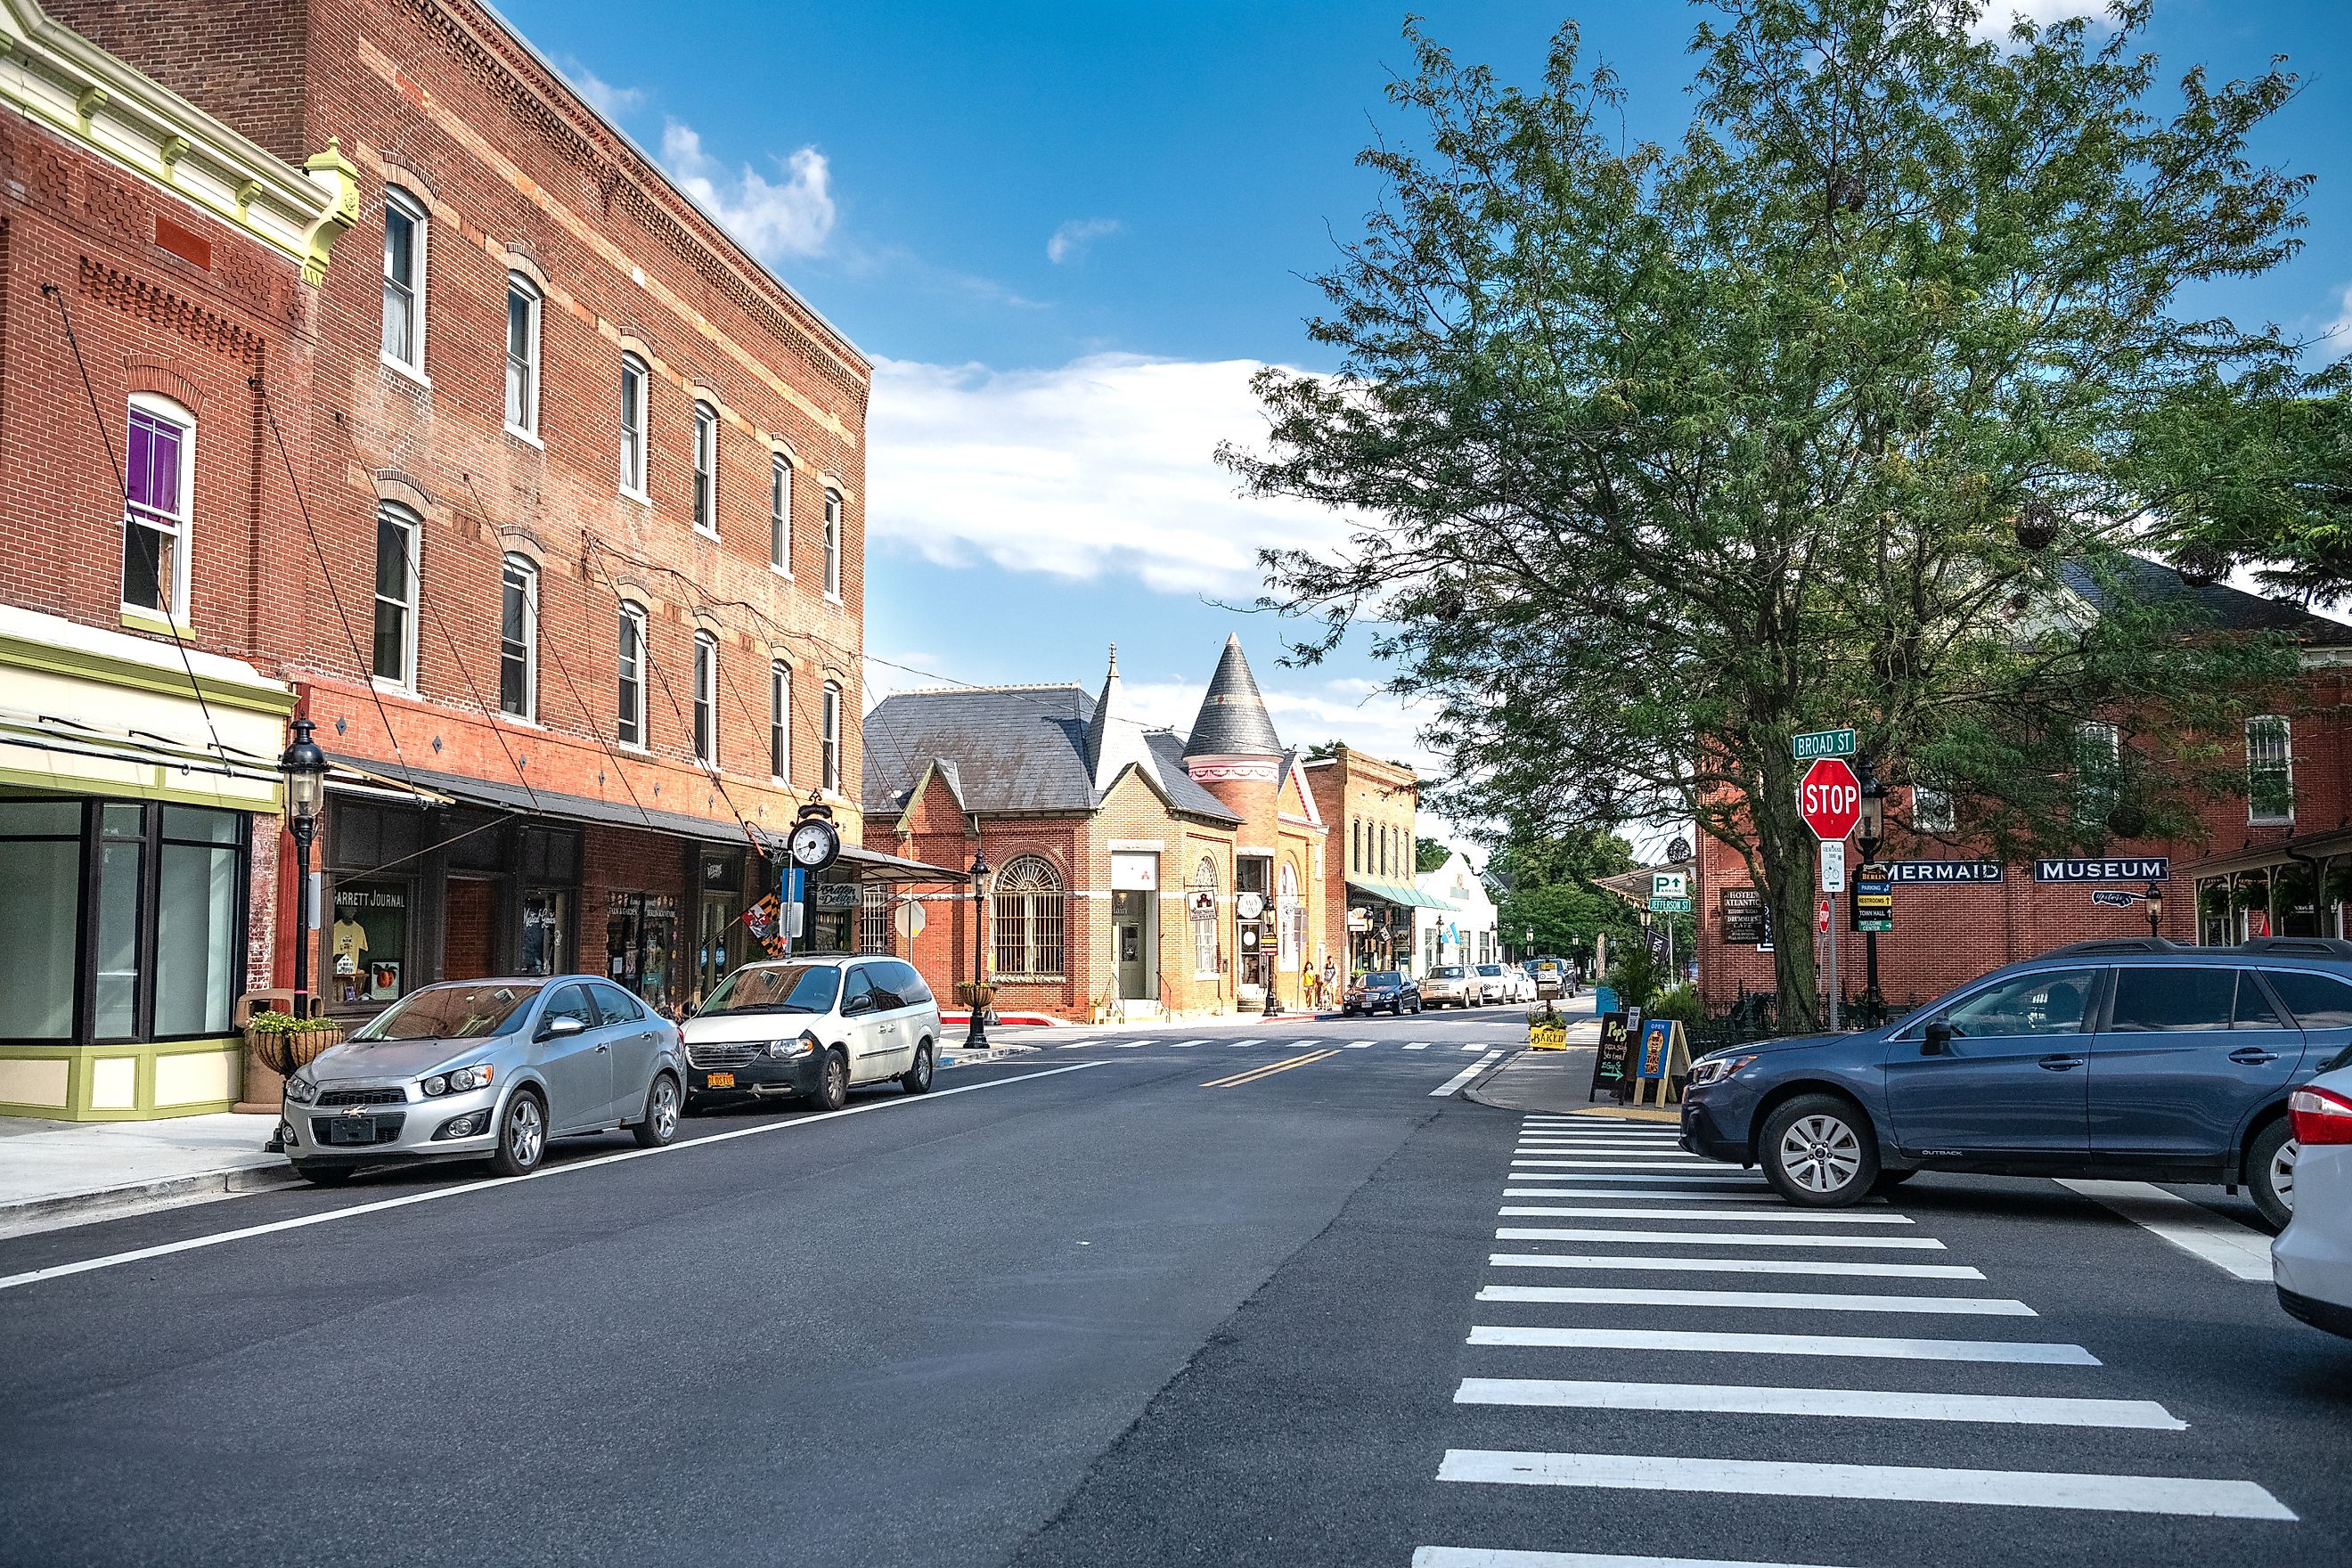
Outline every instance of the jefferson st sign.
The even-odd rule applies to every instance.
[[[1859,819],[1859,784],[1850,765],[1839,757],[1823,757],[1813,762],[1800,782],[1799,799],[1801,816],[1820,839],[1842,841],[1851,835]]]

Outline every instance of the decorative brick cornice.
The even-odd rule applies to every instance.
[[[158,283],[131,277],[111,267],[85,257],[80,261],[79,283],[82,293],[97,301],[174,331],[211,352],[245,360],[252,372],[262,368],[263,341],[238,326],[172,292]]]

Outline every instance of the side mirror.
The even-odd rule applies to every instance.
[[[858,1016],[872,1011],[874,1005],[870,993],[852,998],[843,1005],[842,1012],[844,1016]]]
[[[568,1037],[583,1033],[586,1025],[575,1016],[558,1016],[546,1021],[539,1032],[538,1038],[543,1040]]]
[[[1949,1023],[1942,1021],[1929,1023],[1925,1032],[1920,1055],[1934,1056],[1948,1054],[1955,1031]]]

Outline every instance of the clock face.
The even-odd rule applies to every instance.
[[[830,864],[836,855],[838,845],[837,834],[830,826],[820,821],[808,821],[796,826],[789,837],[789,851],[793,860],[805,868],[817,869]]]

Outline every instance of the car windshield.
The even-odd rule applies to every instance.
[[[1375,972],[1366,975],[1363,984],[1368,987],[1394,987],[1402,984],[1402,975],[1397,972]]]
[[[1502,974],[1503,971],[1500,965],[1491,964],[1478,966],[1478,973],[1483,976],[1498,976]]]
[[[698,1016],[771,1014],[822,1014],[830,1010],[839,988],[840,970],[835,965],[788,964],[743,968],[726,979],[700,1008]]]
[[[499,1036],[515,1026],[542,986],[537,982],[491,984],[451,984],[427,987],[400,1000],[352,1036],[355,1040],[469,1039]]]
[[[1433,978],[1457,979],[1465,977],[1465,971],[1461,966],[1442,966],[1432,971]]]

